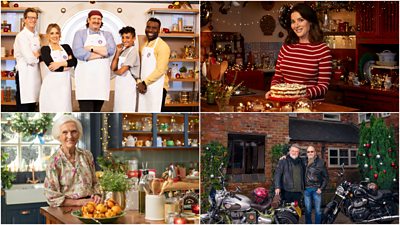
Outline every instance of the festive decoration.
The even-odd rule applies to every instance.
[[[398,143],[397,145],[394,138],[394,131],[393,127],[388,127],[382,118],[376,118],[372,115],[369,124],[362,122],[360,129],[360,136],[357,160],[362,178],[367,181],[374,180],[380,189],[396,189],[399,183],[391,181],[398,180],[398,171],[395,166],[398,166]],[[380,148],[382,150],[387,149],[387,151],[379,151]]]
[[[226,168],[228,160],[228,153],[227,148],[217,141],[213,141],[205,146],[201,152],[201,180],[202,188],[201,201],[201,210],[203,214],[209,209],[208,194],[212,186],[218,190],[222,188],[220,184],[218,179],[214,179],[211,177],[218,177],[219,175],[218,169],[222,162]]]
[[[39,135],[39,140],[50,127],[52,121],[52,117],[51,115],[46,113],[41,113],[43,114],[36,113],[34,117],[30,117],[29,114],[21,113],[16,113],[12,116],[11,121],[11,129],[16,132],[20,133],[25,137],[33,135]],[[41,141],[42,143],[42,138]]]

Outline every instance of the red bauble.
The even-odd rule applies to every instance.
[[[198,214],[199,214],[200,208],[199,204],[193,204],[191,207],[193,213]]]
[[[391,147],[389,150],[388,148],[388,152],[391,153],[392,151]]]
[[[373,156],[372,155],[370,152],[368,155],[369,158]]]
[[[378,178],[378,174],[375,173],[374,176],[375,180],[376,179]]]
[[[373,166],[370,166],[371,171],[373,168]]]
[[[186,218],[180,217],[175,217],[174,220],[174,224],[186,224],[187,222]]]
[[[383,170],[383,172],[385,175],[387,171],[385,170]]]
[[[368,148],[372,147],[371,146],[371,144],[367,143],[366,146]]]
[[[393,161],[391,164],[392,167],[395,167],[395,163]]]

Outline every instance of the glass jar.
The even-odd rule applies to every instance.
[[[150,117],[146,117],[142,118],[142,130],[145,131],[151,131],[152,127],[152,118]]]

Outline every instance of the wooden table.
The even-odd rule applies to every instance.
[[[313,112],[354,112],[359,111],[358,109],[350,107],[324,102],[319,102],[314,105]],[[236,107],[240,103],[246,104],[249,101],[253,102],[257,100],[261,101],[262,102],[268,102],[265,98],[265,92],[255,91],[257,90],[252,90],[251,91],[256,93],[252,95],[239,96],[235,96],[231,97],[230,101],[230,105],[232,105]],[[218,107],[216,104],[214,105],[207,104],[205,100],[203,99],[202,98],[201,105],[201,111],[204,112],[218,112]],[[275,102],[276,106],[279,103]]]
[[[83,222],[71,215],[71,210],[74,211],[80,209],[80,207],[40,207],[40,213],[45,216],[46,224],[82,224]],[[116,221],[116,223],[121,224],[165,224],[164,220],[148,220],[144,218],[144,214],[141,214],[137,211],[126,211],[127,214]]]

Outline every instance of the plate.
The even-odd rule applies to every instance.
[[[269,96],[268,99],[269,100],[281,102],[294,102],[298,100],[300,98],[304,98],[305,96],[298,97],[294,97],[290,98],[289,97],[285,98],[280,98]]]
[[[364,64],[371,60],[375,60],[375,54],[367,52],[368,53],[363,54],[359,60],[358,67],[358,71],[360,76],[363,76],[364,72]],[[369,79],[367,76],[365,79]],[[367,69],[368,71],[368,68]]]
[[[118,219],[118,218],[122,217],[126,215],[126,212],[122,212],[122,213],[114,217],[97,219],[94,219],[82,217],[82,215],[81,210],[78,210],[71,212],[71,215],[77,218],[81,221],[86,224],[99,224],[99,223],[103,224],[107,224],[116,222]]]

